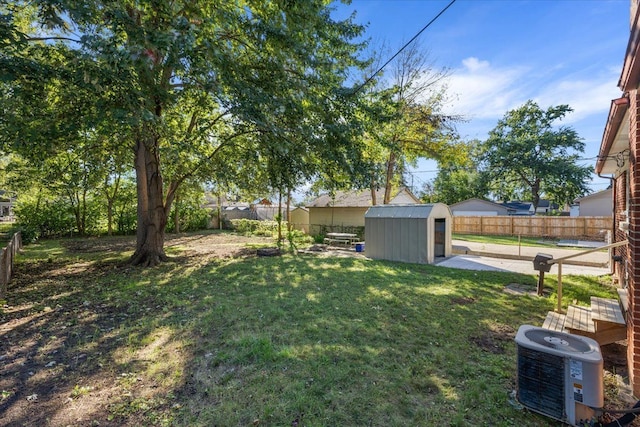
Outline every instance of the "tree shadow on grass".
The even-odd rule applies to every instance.
[[[288,425],[297,418],[324,425],[392,425],[446,420],[465,410],[466,390],[481,394],[483,385],[473,379],[484,376],[493,386],[485,403],[487,413],[512,377],[496,374],[512,363],[513,351],[504,340],[504,355],[485,351],[472,340],[495,327],[514,327],[529,316],[547,311],[547,302],[526,296],[514,303],[501,289],[508,282],[525,280],[522,275],[452,271],[448,269],[349,258],[331,259],[310,257],[254,258],[217,258],[193,254],[148,271],[116,263],[103,263],[75,260],[65,264],[41,262],[19,272],[8,307],[2,314],[0,423],[8,425],[160,425],[172,422],[178,425],[249,425],[257,420],[266,425]],[[470,411],[467,422],[479,422]]]

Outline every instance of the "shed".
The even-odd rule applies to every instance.
[[[308,234],[309,232],[309,209],[302,207],[297,207],[290,212],[289,217],[289,221],[292,227],[297,230],[301,230]]]
[[[440,203],[433,204],[409,205],[383,205],[370,207],[365,215],[365,230],[366,252],[367,256],[374,259],[381,259],[413,263],[434,263],[436,257],[443,257],[450,256],[452,252],[452,216],[448,206]]]

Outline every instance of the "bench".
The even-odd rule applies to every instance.
[[[324,243],[330,245],[334,243],[341,244],[346,245],[344,246],[350,245],[350,241],[349,239],[329,238],[324,238]]]

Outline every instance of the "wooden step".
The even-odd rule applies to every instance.
[[[585,336],[595,339],[601,345],[610,344],[627,338],[627,331],[625,319],[622,306],[625,303],[622,297],[620,303],[616,300],[597,297],[591,297],[591,307],[586,307],[574,305],[569,305],[566,315],[561,314],[554,312],[548,312],[542,327],[551,330]]]
[[[549,311],[542,326],[544,328],[559,332],[566,332],[564,326],[566,315],[552,311]]]
[[[629,308],[629,296],[628,289],[624,288],[618,288],[617,291],[620,301],[620,306],[622,310],[623,314],[623,315],[626,319],[626,314]]]
[[[596,322],[606,322],[621,325],[625,325],[626,323],[621,309],[620,304],[617,300],[597,297],[591,297],[591,301],[592,319]]]
[[[571,333],[575,333],[580,335],[591,334],[595,334],[595,329],[592,317],[592,313],[590,309],[586,307],[573,305],[569,305],[567,310],[565,323],[564,326],[567,331]]]
[[[592,313],[590,308],[576,305],[569,305],[567,310],[564,328],[571,331],[580,331],[592,333],[595,333],[595,329],[592,318]]]

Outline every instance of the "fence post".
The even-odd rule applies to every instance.
[[[2,254],[0,260],[0,298],[4,298],[7,291],[8,277],[6,273],[7,269],[7,248],[2,248]]]
[[[12,277],[14,260],[19,250],[22,250],[22,244],[21,231],[14,234],[6,247],[2,249],[2,254],[0,258],[0,299],[4,298],[6,295],[9,283]]]

